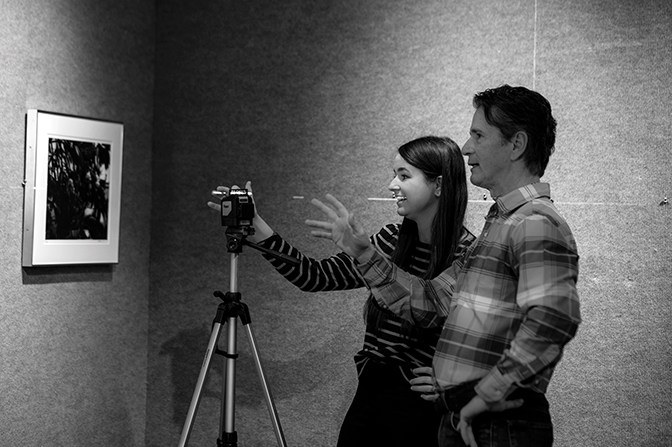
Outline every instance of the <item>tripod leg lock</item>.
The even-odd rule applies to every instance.
[[[236,359],[240,356],[236,353],[232,354],[230,354],[227,352],[217,348],[215,351],[216,354],[223,356],[230,359]]]

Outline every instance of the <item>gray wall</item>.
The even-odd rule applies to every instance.
[[[153,112],[154,4],[150,1],[117,1],[77,2],[69,0],[36,1],[7,0],[0,2],[0,136],[2,141],[0,171],[0,351],[0,436],[1,446],[145,446],[150,222],[151,190],[151,144]],[[29,108],[121,121],[125,124],[119,265],[113,266],[56,267],[21,269],[25,112]]]
[[[219,302],[212,291],[229,289],[230,259],[216,213],[205,207],[212,187],[252,180],[260,211],[274,228],[306,253],[320,258],[335,253],[329,242],[311,239],[302,221],[319,215],[307,201],[330,192],[342,198],[371,232],[397,218],[390,203],[366,200],[385,196],[395,147],[423,134],[444,134],[465,142],[472,113],[472,93],[504,82],[535,87],[551,100],[559,123],[558,143],[547,173],[557,204],[575,231],[581,256],[580,292],[585,320],[561,363],[549,391],[558,446],[668,445],[672,430],[670,307],[672,246],[668,235],[671,207],[657,204],[672,191],[670,174],[672,46],[672,8],[668,1],[457,2],[280,2],[97,2],[85,5],[69,0],[32,3],[4,0],[0,17],[0,109],[2,137],[0,251],[0,445],[128,446],[177,444]],[[24,115],[28,107],[123,121],[125,125],[120,264],[112,267],[20,268],[21,248]],[[273,272],[257,252],[248,248],[238,257],[238,286],[251,309],[252,325],[289,446],[331,446],[357,383],[352,356],[362,345],[364,291],[310,295],[299,292]],[[240,329],[235,423],[242,447],[276,444],[244,331]],[[191,445],[214,445],[218,432],[222,366],[217,358],[196,418]],[[473,187],[467,225],[477,233],[490,202]]]

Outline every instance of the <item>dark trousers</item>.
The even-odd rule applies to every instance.
[[[544,394],[519,388],[510,395],[507,400],[524,399],[522,407],[502,412],[486,412],[476,417],[472,423],[472,430],[478,447],[550,447],[553,443],[553,429],[548,402]],[[457,428],[460,419],[458,409],[443,407],[444,412],[440,426],[439,435],[439,446],[444,447],[464,447],[465,445]],[[473,383],[468,386],[473,389]]]
[[[419,393],[411,391],[410,385],[401,372],[398,366],[386,365],[369,360],[360,375],[356,394],[346,415],[339,434],[338,447],[370,447],[374,446],[395,447],[407,447],[411,446],[424,447],[438,447],[437,439],[440,416],[435,410],[433,404],[422,399]]]

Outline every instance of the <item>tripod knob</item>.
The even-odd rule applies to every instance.
[[[239,253],[242,251],[241,248],[241,244],[239,239],[234,237],[232,237],[227,240],[227,246],[228,252]]]
[[[227,292],[225,295],[223,292],[219,291],[214,291],[213,295],[219,298],[226,303],[230,303],[239,302],[241,301],[241,296],[242,296],[240,292]]]

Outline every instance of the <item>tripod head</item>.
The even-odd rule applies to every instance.
[[[247,236],[255,234],[254,227],[248,226],[230,226],[226,228],[225,234],[227,239],[227,248],[229,253],[242,253],[242,245],[257,245],[246,240]]]
[[[251,247],[257,250],[270,255],[285,262],[295,265],[301,264],[299,260],[276,251],[261,246],[248,240],[246,237],[255,233],[254,227],[250,226],[231,226],[226,228],[227,246],[228,252],[232,253],[241,254],[243,245]]]

